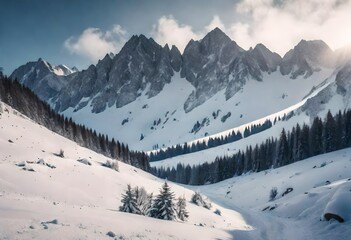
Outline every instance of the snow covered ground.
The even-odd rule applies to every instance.
[[[280,168],[241,176],[226,180],[216,184],[197,187],[191,187],[206,195],[214,201],[226,207],[242,213],[245,219],[255,230],[245,232],[235,236],[240,236],[239,239],[350,239],[351,233],[350,209],[351,203],[351,148],[318,156]],[[344,217],[346,223],[340,223],[335,220],[323,221],[323,214],[329,211],[337,212]],[[275,201],[269,201],[270,190],[275,187],[279,190]],[[294,190],[283,196],[282,195],[289,187]]]
[[[233,178],[216,184],[201,186],[183,186],[169,183],[176,196],[184,195],[188,201],[186,205],[191,217],[185,222],[160,220],[116,211],[120,205],[121,195],[129,184],[142,187],[156,195],[164,181],[133,167],[119,162],[120,172],[101,166],[108,158],[84,148],[38,125],[17,113],[0,102],[0,239],[113,239],[106,235],[110,230],[116,234],[116,239],[251,239],[348,239],[351,234],[350,209],[351,179],[351,148],[315,157],[280,168]],[[195,190],[209,197],[214,206],[210,210],[191,204],[189,200]],[[343,216],[346,222],[340,223],[335,220],[322,221],[324,213],[334,211]],[[278,193],[275,201],[269,201],[270,189],[277,187]],[[42,164],[35,164],[40,158],[55,169]],[[25,165],[26,170],[16,165],[24,161],[31,162]],[[60,149],[64,150],[64,159],[56,156]],[[85,165],[86,161],[78,162],[77,159],[87,159],[92,165]],[[293,188],[292,192],[281,196],[288,188]],[[221,216],[214,213],[217,208],[222,212]]]
[[[190,214],[188,221],[184,222],[170,222],[116,211],[120,205],[121,195],[125,190],[128,184],[145,188],[149,193],[153,192],[156,196],[164,181],[133,167],[120,162],[120,172],[101,166],[108,158],[84,148],[38,125],[13,111],[13,110],[1,103],[0,128],[0,239],[112,239],[105,234],[110,230],[123,239],[232,239],[231,231],[238,230],[244,231],[252,229],[238,212],[213,204],[211,211],[187,202],[187,208]],[[193,191],[175,184],[170,184],[171,188],[175,193],[176,197],[183,196],[189,201]],[[41,159],[54,168],[34,163]],[[77,161],[79,159],[86,159],[93,164],[90,166]],[[26,171],[17,165],[24,161],[31,162],[26,164]],[[60,149],[64,150],[64,159],[53,154],[59,153]],[[221,210],[222,216],[217,215],[213,212],[217,208]]]

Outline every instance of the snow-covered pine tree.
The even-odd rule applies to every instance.
[[[177,205],[176,203],[177,211],[177,216],[181,221],[185,221],[189,216],[189,214],[186,209],[186,200],[183,195],[183,197],[179,197],[178,200]]]
[[[136,198],[135,193],[132,189],[130,185],[128,183],[127,188],[125,194],[122,194],[122,199],[121,201],[123,205],[119,208],[120,211],[130,213],[137,214],[141,214],[141,212],[138,206]]]
[[[176,217],[176,211],[174,201],[173,203],[174,198],[174,194],[171,190],[167,182],[165,182],[160,190],[160,193],[153,202],[152,208],[150,213],[152,217],[160,219],[169,220],[174,220]]]

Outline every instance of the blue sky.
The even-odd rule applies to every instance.
[[[117,53],[126,41],[134,34],[143,34],[154,39],[162,45],[166,43],[175,44],[182,50],[191,38],[200,39],[211,29],[218,26],[242,47],[247,48],[261,42],[271,49],[283,55],[286,51],[302,39],[322,39],[334,49],[345,46],[351,43],[351,29],[347,27],[351,19],[351,4],[349,0],[264,0],[260,1],[244,0],[112,0],[84,0],[0,0],[0,66],[4,68],[5,73],[9,74],[17,67],[29,61],[33,61],[41,57],[53,64],[64,64],[71,67],[76,66],[81,69],[95,63],[109,51]]]

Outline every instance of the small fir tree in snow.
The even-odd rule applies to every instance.
[[[128,183],[127,188],[125,194],[122,194],[122,198],[121,203],[122,201],[122,206],[118,209],[123,212],[138,214],[141,214],[141,212],[138,206],[136,198],[135,193],[132,189],[130,185]]]
[[[189,216],[189,214],[186,209],[186,199],[184,197],[180,197],[179,196],[178,201],[176,205],[177,209],[177,216],[181,221],[185,221]]]
[[[176,217],[176,211],[174,201],[173,203],[174,198],[174,194],[171,190],[167,182],[165,182],[160,190],[160,193],[153,202],[151,212],[151,217],[167,220],[174,220]]]

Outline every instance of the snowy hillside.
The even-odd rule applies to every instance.
[[[152,98],[147,97],[146,92],[142,92],[140,97],[135,101],[123,107],[117,109],[113,106],[98,114],[92,114],[88,103],[85,108],[75,112],[73,108],[67,109],[63,114],[72,118],[81,123],[108,134],[128,143],[132,149],[150,150],[155,147],[162,147],[169,146],[200,138],[239,126],[285,109],[300,102],[310,91],[313,87],[317,86],[332,74],[332,69],[326,69],[312,75],[307,81],[302,76],[292,80],[289,76],[282,76],[278,71],[264,75],[265,81],[259,82],[252,79],[244,86],[242,90],[227,101],[225,97],[224,90],[218,93],[201,105],[186,114],[182,105],[194,88],[186,79],[179,77],[179,73],[175,73],[170,84],[166,84],[163,90],[156,96]],[[199,129],[193,129],[197,122],[201,123]]]
[[[118,172],[100,165],[108,158],[81,147],[70,141],[41,127],[4,104],[0,104],[0,239],[45,239],[53,237],[63,239],[113,239],[105,234],[110,231],[116,234],[116,239],[276,239],[346,239],[351,234],[349,201],[351,186],[350,182],[351,148],[319,156],[280,168],[233,178],[216,184],[186,188],[169,183],[176,196],[184,195],[188,201],[187,206],[190,216],[187,222],[159,220],[117,211],[121,200],[121,195],[128,185],[143,187],[149,192],[157,193],[163,181],[138,169],[120,162]],[[211,211],[188,202],[194,190],[208,196],[213,204]],[[346,222],[341,224],[334,220],[328,221],[320,221],[326,213],[340,215]],[[278,193],[274,201],[269,201],[270,190],[276,186]],[[64,149],[64,158],[54,155]],[[286,195],[281,194],[289,188],[294,189]],[[214,214],[215,209],[220,209],[221,215]],[[78,163],[77,159],[87,159]],[[90,166],[83,163],[90,162]]]
[[[60,239],[112,239],[106,235],[110,231],[115,233],[117,239],[195,239],[232,239],[231,231],[252,229],[238,212],[213,204],[212,211],[187,202],[187,206],[190,216],[187,222],[172,222],[123,213],[116,210],[121,204],[121,195],[126,190],[127,184],[142,187],[156,195],[163,182],[151,175],[128,165],[119,162],[119,172],[100,165],[106,162],[107,158],[79,146],[73,142],[53,133],[29,120],[4,104],[0,103],[0,224],[0,239],[46,239],[54,237]],[[194,191],[170,183],[171,188],[175,193],[176,197],[184,195],[188,201]],[[89,166],[77,161],[79,159],[86,159],[93,165]],[[64,150],[64,158],[56,156],[60,149]],[[218,208],[222,212],[222,216],[216,215],[213,211]],[[17,166],[26,161],[25,166]]]
[[[208,196],[222,205],[240,212],[249,223],[254,226],[254,230],[236,235],[239,239],[348,239],[351,234],[351,210],[350,206],[351,196],[351,148],[318,156],[287,166],[258,173],[249,174],[226,180],[220,183],[193,188]],[[345,223],[340,224],[335,220],[328,222],[324,220],[324,214],[330,212],[337,213],[343,216]],[[269,202],[270,192],[272,188],[277,188],[277,194],[274,200]],[[292,189],[287,191],[288,187]]]
[[[324,119],[328,111],[335,115],[340,109],[342,111],[349,108],[349,93],[351,90],[349,83],[350,64],[346,64],[344,67],[334,72],[327,78],[318,85],[317,85],[299,102],[280,111],[244,124],[234,128],[230,128],[221,132],[187,142],[188,146],[197,142],[207,142],[209,138],[216,138],[225,137],[233,131],[244,133],[245,128],[258,124],[262,124],[267,120],[273,122],[278,118],[282,119],[286,116],[291,115],[287,120],[282,121],[278,121],[270,128],[266,130],[234,142],[223,145],[213,148],[190,154],[183,155],[156,162],[150,164],[155,167],[175,167],[178,163],[194,165],[206,162],[213,162],[217,156],[229,156],[239,151],[243,151],[247,146],[259,144],[272,137],[275,138],[279,136],[283,129],[290,131],[297,124],[303,125],[304,124],[311,125],[313,120],[317,116]],[[260,111],[253,111],[256,113]]]

